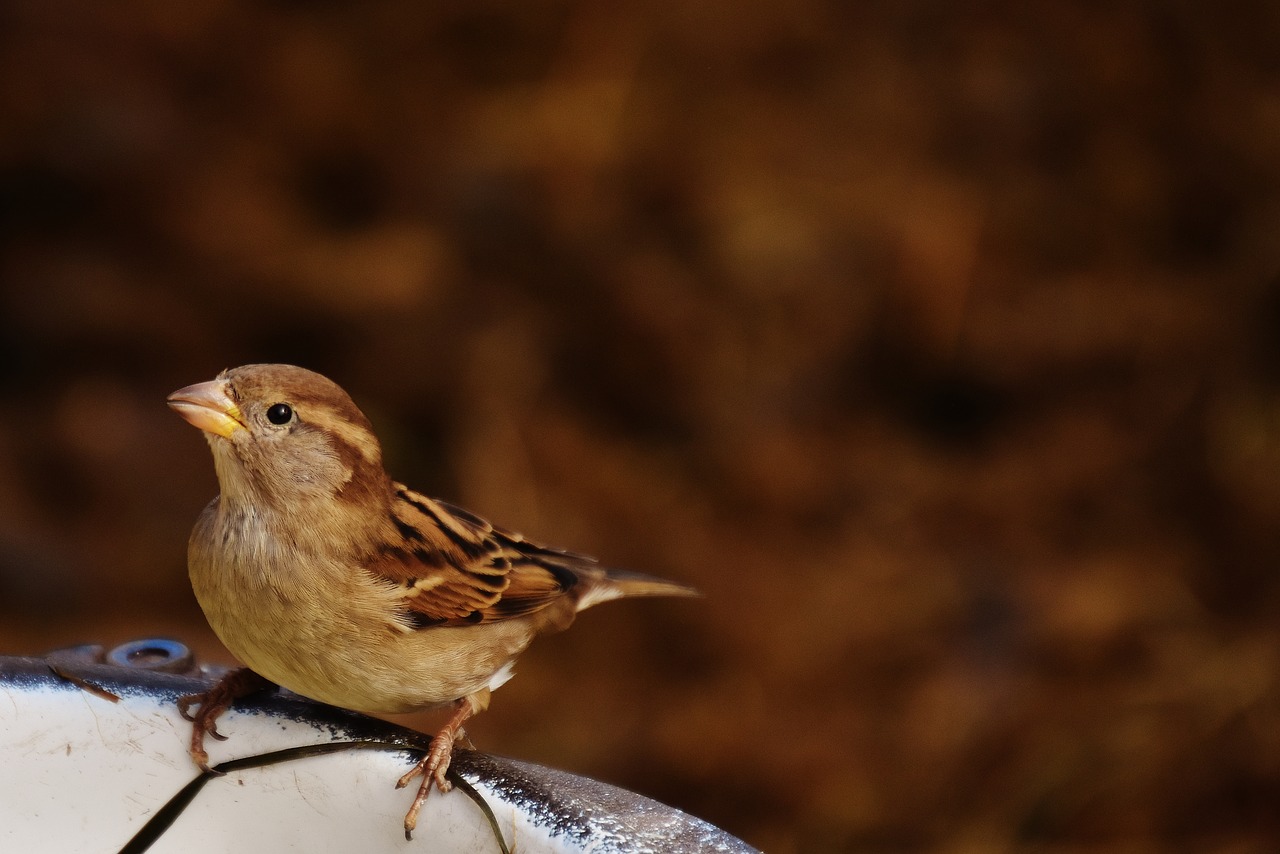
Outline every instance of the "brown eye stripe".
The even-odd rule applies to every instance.
[[[354,465],[381,466],[381,450],[371,426],[361,415],[357,421],[353,416],[359,416],[358,410],[350,415],[321,404],[308,405],[304,402],[294,401],[293,406],[299,424],[326,431],[339,453]]]

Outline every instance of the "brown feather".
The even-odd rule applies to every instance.
[[[423,626],[456,625],[499,621],[527,615],[561,601],[577,605],[576,595],[592,581],[606,579],[605,571],[590,557],[547,549],[525,541],[521,535],[499,529],[476,515],[413,491],[400,484],[393,484],[394,498],[389,519],[402,545],[385,551],[365,564],[371,573],[403,588],[409,620]]]
[[[191,573],[196,594],[216,630],[236,656],[265,676],[307,696],[365,711],[405,711],[489,691],[510,676],[510,664],[537,634],[567,628],[577,611],[621,596],[694,594],[688,587],[604,568],[590,557],[540,546],[464,510],[413,491],[391,480],[383,470],[380,446],[367,419],[339,386],[322,376],[293,366],[253,365],[224,372],[215,381],[176,391],[170,402],[209,438],[222,491],[192,532]],[[269,417],[277,403],[289,408],[283,424]],[[467,631],[432,631],[437,627],[468,627]]]

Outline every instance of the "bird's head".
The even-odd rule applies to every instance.
[[[320,374],[290,365],[260,364],[225,370],[213,380],[182,388],[168,396],[167,404],[204,433],[213,453],[223,499],[261,509],[313,509],[314,502],[342,498],[367,501],[368,493],[387,490],[387,479],[382,467],[380,446],[366,417],[339,386]]]

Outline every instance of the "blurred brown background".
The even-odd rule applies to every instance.
[[[38,653],[66,643],[170,634],[223,661],[185,581],[185,537],[216,484],[205,443],[162,404],[167,392],[247,361],[293,361],[331,375],[367,410],[399,478],[545,541],[700,586],[705,601],[615,603],[535,646],[472,732],[481,748],[619,782],[702,816],[770,851],[1280,851],[1280,195],[1280,14],[1274,4],[1147,4],[755,3],[97,2],[8,0],[0,15],[0,651]]]

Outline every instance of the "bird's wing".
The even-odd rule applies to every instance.
[[[583,572],[601,571],[592,558],[537,546],[464,510],[395,484],[392,518],[400,540],[367,564],[370,573],[403,588],[406,624],[415,627],[474,624],[509,619],[537,611],[563,599],[582,580]]]

